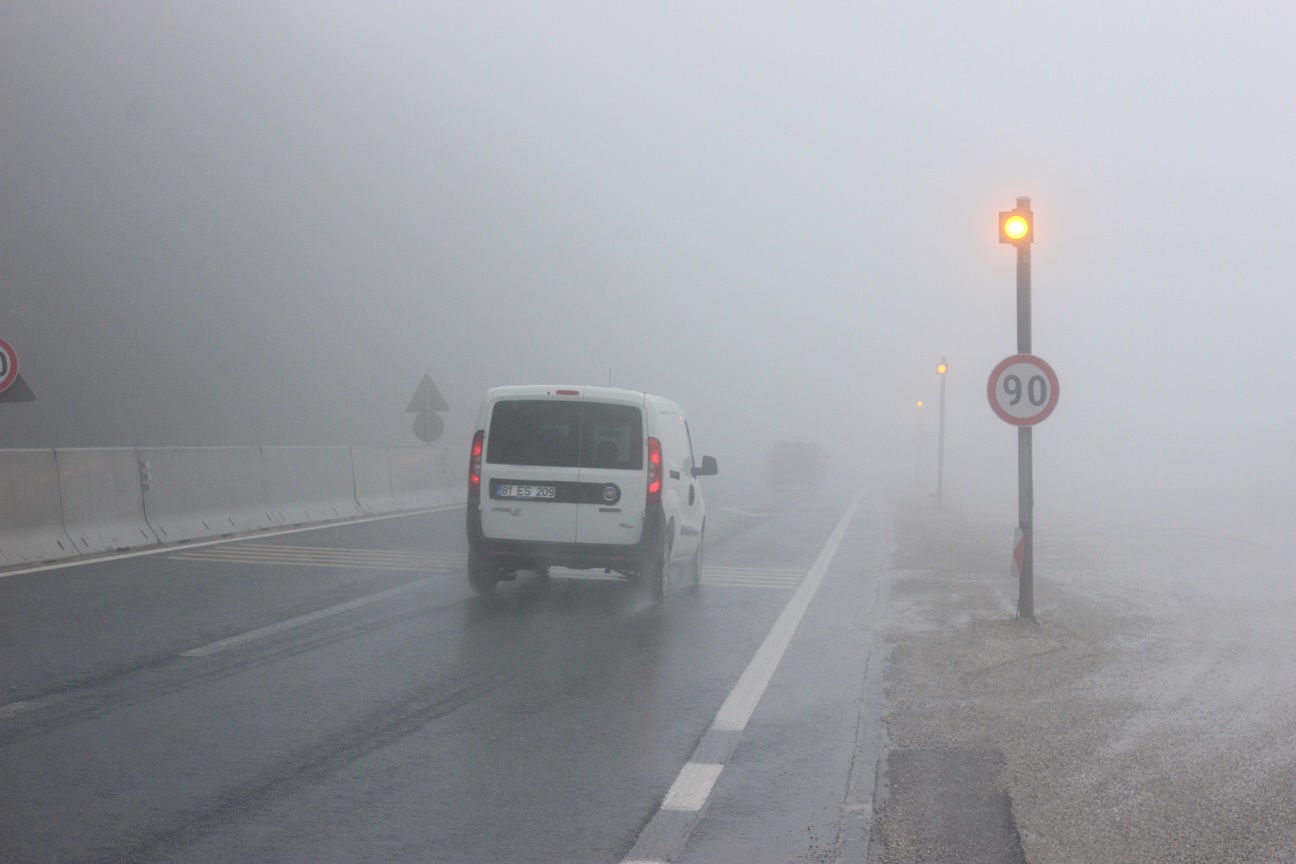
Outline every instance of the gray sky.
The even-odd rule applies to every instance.
[[[1036,432],[1038,497],[1170,501],[1210,496],[1291,504],[1295,480],[1292,337],[1296,332],[1295,10],[1286,3],[619,3],[61,2],[0,0],[0,336],[15,344],[37,403],[0,406],[0,447],[414,442],[405,408],[422,374],[430,373],[450,403],[445,443],[467,440],[481,391],[499,382],[607,383],[666,394],[685,405],[701,447],[733,465],[752,465],[778,437],[818,438],[839,462],[874,462],[932,479],[936,435],[937,359],[948,357],[947,488],[955,501],[1002,500],[1015,491],[1015,433],[987,408],[984,381],[997,360],[1015,351],[1014,250],[996,243],[995,214],[1029,194],[1035,207],[1034,347],[1060,374],[1061,406]],[[922,398],[922,464],[913,449]]]

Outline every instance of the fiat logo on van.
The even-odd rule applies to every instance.
[[[620,494],[619,488],[613,484],[608,484],[602,488],[602,497],[604,502],[609,505],[614,504],[619,500]]]

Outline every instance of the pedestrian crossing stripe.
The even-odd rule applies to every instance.
[[[171,560],[336,568],[447,572],[462,571],[466,566],[466,554],[308,546],[293,546],[281,544],[227,544],[177,551],[167,557]]]

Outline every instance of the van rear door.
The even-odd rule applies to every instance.
[[[646,444],[643,405],[621,401],[600,401],[587,390],[582,419],[580,483],[584,496],[577,506],[576,525],[576,542],[587,544],[631,545],[639,542],[643,526],[646,491]]]
[[[568,397],[503,397],[491,406],[485,441],[482,475],[482,532],[491,539],[551,542],[575,542],[577,535],[577,502],[581,494],[579,471],[582,402],[578,394]]]

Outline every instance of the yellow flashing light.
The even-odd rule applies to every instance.
[[[999,214],[1000,234],[1000,242],[1019,245],[1033,242],[1033,212],[1021,210],[1004,211]]]

